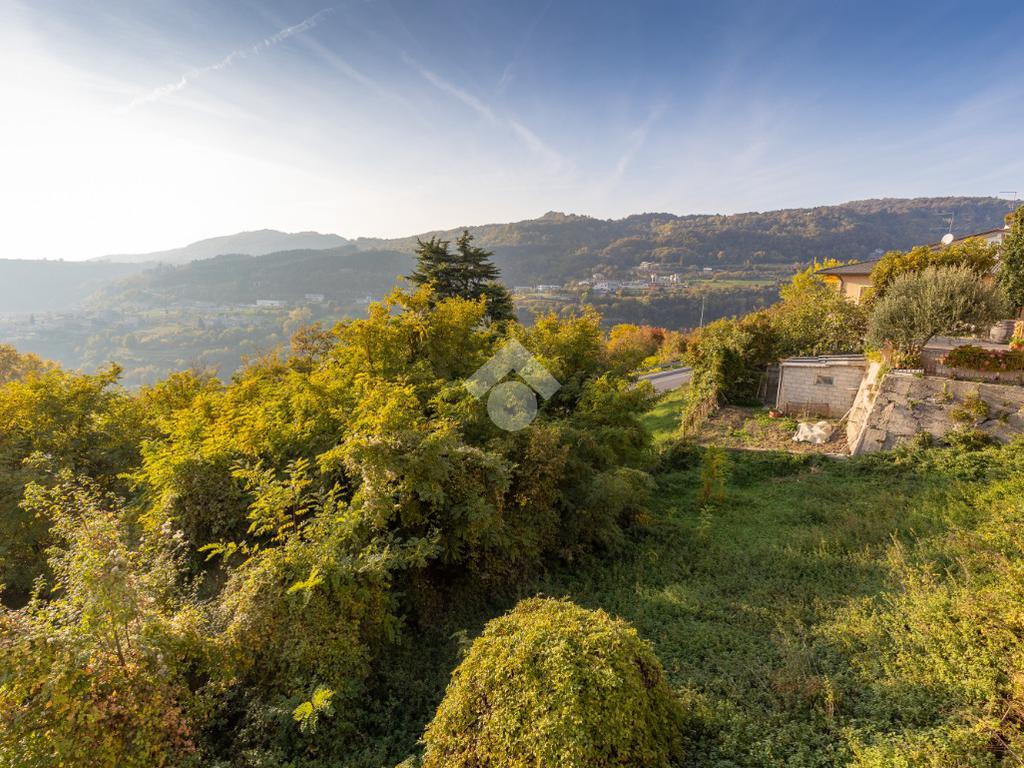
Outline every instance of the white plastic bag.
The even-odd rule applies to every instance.
[[[795,442],[806,442],[818,445],[822,444],[828,441],[834,432],[834,426],[826,421],[820,421],[815,423],[805,422],[800,422],[796,432],[792,439]]]

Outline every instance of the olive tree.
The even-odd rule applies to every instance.
[[[877,301],[870,318],[867,338],[869,345],[879,348],[891,343],[903,363],[918,362],[922,349],[937,335],[969,333],[1002,317],[1008,308],[1004,292],[990,279],[965,266],[947,267],[930,266],[922,271],[902,274],[893,279],[885,294]]]

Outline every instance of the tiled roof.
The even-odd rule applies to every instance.
[[[875,266],[881,259],[873,259],[853,264],[846,264],[819,270],[816,274],[829,275],[869,275]]]

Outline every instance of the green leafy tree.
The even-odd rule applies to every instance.
[[[186,677],[206,668],[213,656],[203,639],[204,620],[188,590],[179,589],[179,542],[169,535],[149,540],[145,547],[133,546],[124,505],[92,483],[65,471],[50,490],[33,484],[26,494],[26,507],[52,522],[53,546],[48,550],[53,583],[40,587],[31,602],[19,611],[0,609],[0,764],[24,766],[123,766],[127,768],[201,765],[197,732],[204,708],[201,695],[192,690]]]
[[[674,698],[657,657],[630,625],[601,611],[588,611],[564,600],[528,599],[504,616],[490,622],[455,672],[442,703],[424,735],[424,768],[468,768],[472,766],[598,768],[629,765],[639,768],[668,768],[682,759],[683,708]]]
[[[855,352],[862,348],[867,322],[866,308],[847,299],[816,272],[821,269],[838,263],[827,262],[822,264],[816,263],[806,270],[796,274],[780,291],[782,301],[773,307],[773,324],[777,331],[782,352],[787,355],[816,355]]]
[[[0,385],[16,380],[22,379],[31,374],[41,374],[49,368],[53,368],[53,365],[32,354],[20,354],[14,347],[4,344],[0,344]]]
[[[908,272],[896,277],[871,312],[867,342],[879,349],[891,343],[899,356],[898,364],[916,364],[924,347],[935,335],[969,333],[996,320],[1007,311],[1007,302],[1001,289],[989,278],[982,278],[970,267],[932,267],[919,272]]]
[[[620,324],[610,328],[608,344],[608,352],[614,364],[623,370],[630,371],[640,367],[646,359],[656,356],[665,340],[665,332],[659,328],[629,324]]]
[[[24,489],[32,482],[46,483],[63,468],[90,477],[109,490],[127,491],[120,475],[139,465],[139,445],[154,432],[140,403],[115,386],[121,370],[115,367],[88,376],[52,367],[0,385],[0,579],[11,591],[8,596],[17,600],[25,597],[34,578],[43,572],[50,520],[28,512],[21,505]]]
[[[1015,310],[1019,310],[1024,307],[1024,206],[1006,217],[1011,230],[1001,245],[999,277],[999,283],[1006,294],[1010,303]]]
[[[437,299],[459,297],[467,299],[486,298],[487,315],[492,321],[510,320],[515,316],[511,295],[499,281],[500,271],[491,261],[493,253],[472,244],[473,236],[465,229],[456,242],[456,250],[452,252],[450,242],[433,236],[429,241],[417,240],[416,258],[417,262],[415,270],[408,279],[417,286],[431,285]]]
[[[987,243],[980,238],[972,238],[946,247],[918,246],[906,252],[895,251],[887,252],[871,272],[872,298],[879,298],[885,295],[893,281],[901,275],[908,273],[919,273],[930,267],[964,267],[979,276],[991,273],[998,261],[998,246]]]

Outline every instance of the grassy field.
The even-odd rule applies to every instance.
[[[652,433],[655,444],[659,446],[674,437],[678,431],[681,412],[685,399],[686,388],[680,388],[665,394],[646,415],[644,422],[648,430]]]
[[[569,596],[584,606],[601,608],[630,620],[654,646],[675,689],[716,725],[696,748],[694,766],[843,766],[849,757],[842,730],[845,712],[836,704],[849,665],[823,637],[821,630],[834,619],[839,608],[882,589],[888,583],[887,554],[894,541],[942,528],[946,481],[913,473],[887,473],[886,503],[879,503],[879,467],[861,462],[840,462],[808,456],[734,453],[726,499],[713,508],[701,507],[696,497],[700,470],[696,464],[659,475],[657,513],[653,529],[621,556],[546,582],[544,593]]]
[[[565,596],[588,608],[600,608],[631,621],[661,659],[672,686],[691,712],[688,768],[820,768],[897,766],[939,768],[1014,765],[995,761],[986,746],[971,742],[964,761],[933,757],[904,760],[900,745],[922,733],[946,750],[949,713],[974,708],[996,688],[998,656],[978,655],[970,637],[956,650],[965,657],[946,670],[938,660],[911,654],[909,680],[898,680],[898,663],[885,662],[894,679],[880,679],[871,648],[866,652],[849,638],[867,627],[873,633],[894,594],[905,594],[903,552],[936,552],[941,563],[953,559],[949,536],[960,540],[980,518],[981,501],[1001,482],[1018,483],[1024,452],[993,449],[977,453],[948,450],[835,459],[817,455],[762,451],[728,451],[724,497],[701,504],[704,449],[672,446],[680,395],[672,394],[654,407],[647,420],[663,450],[651,520],[620,548],[550,572],[520,595],[471,595],[431,637],[393,659],[396,698],[380,718],[389,724],[394,749],[409,748],[440,695],[461,650],[487,621],[527,595]],[[926,644],[931,630],[942,631],[946,608],[940,607],[923,631],[916,627],[911,635]],[[987,682],[960,687],[955,675],[974,664],[973,676]],[[396,727],[399,713],[405,721],[405,736]],[[410,710],[408,696],[414,693],[419,702]],[[897,615],[896,642],[904,631]],[[891,641],[875,636],[879,649]],[[907,610],[932,610],[923,603]]]

